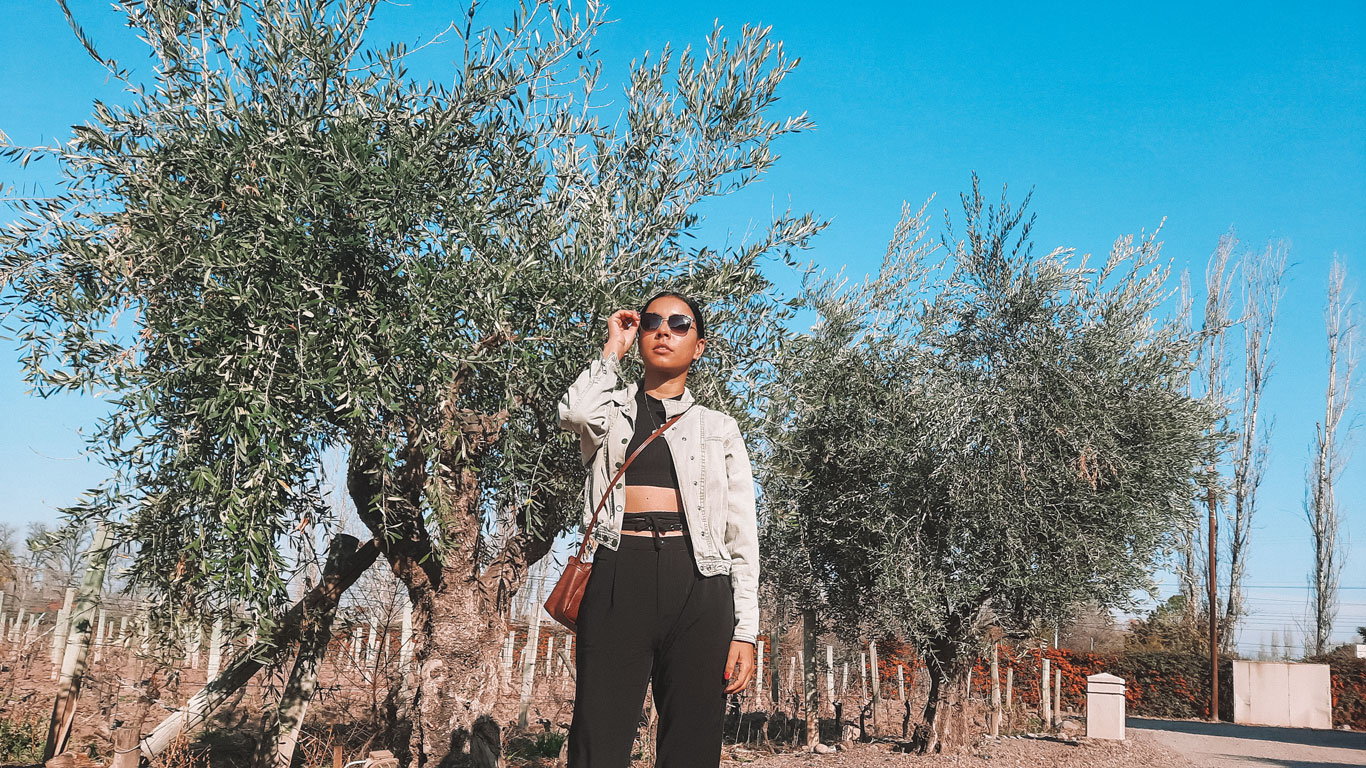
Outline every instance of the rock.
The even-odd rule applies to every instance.
[[[362,768],[398,768],[399,762],[397,758],[388,750],[376,750],[369,753]]]
[[[813,746],[812,751],[819,754],[829,754],[835,752],[835,749],[822,743],[818,743]]]
[[[1071,732],[1080,730],[1081,726],[1076,722],[1072,720],[1063,720],[1058,726],[1058,730],[1065,732]]]

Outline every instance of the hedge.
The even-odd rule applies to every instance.
[[[1129,716],[1189,719],[1208,719],[1209,711],[1208,657],[1178,652],[1148,651],[1109,655],[1050,648],[1042,651],[1055,675],[1061,673],[1063,708],[1083,711],[1087,676],[1102,672],[1119,676],[1125,680]],[[1334,727],[1346,725],[1355,730],[1366,730],[1366,660],[1334,655],[1308,659],[1312,663],[1328,663],[1330,670]],[[1007,670],[1014,667],[1014,701],[1017,707],[1038,708],[1040,696],[1040,648],[1017,649],[1000,645],[1000,682],[1004,696]],[[908,689],[924,671],[924,665],[906,644],[886,639],[877,642],[881,695],[888,700],[898,695],[896,666],[905,664]],[[1233,719],[1232,660],[1220,658],[1220,717],[1227,722]],[[983,697],[989,684],[989,659],[977,660],[973,669],[973,697]]]

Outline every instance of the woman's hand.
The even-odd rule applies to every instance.
[[[640,321],[639,312],[627,309],[622,309],[615,312],[609,317],[607,322],[609,337],[603,349],[603,355],[614,354],[619,359],[623,359],[637,338],[637,331]]]
[[[745,689],[753,678],[755,667],[755,645],[746,641],[732,640],[725,669],[726,677],[729,681],[724,690],[724,694],[736,693]],[[735,672],[738,663],[739,670]]]

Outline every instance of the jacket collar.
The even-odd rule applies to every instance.
[[[692,391],[685,385],[682,395],[678,400],[666,399],[662,400],[665,410],[666,416],[670,418],[691,408],[695,403]],[[623,410],[633,424],[635,418],[636,398],[643,381],[638,379],[627,385],[624,394]]]

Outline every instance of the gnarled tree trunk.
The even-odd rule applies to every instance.
[[[363,520],[375,533],[394,572],[406,587],[413,607],[413,663],[406,674],[411,698],[407,711],[410,729],[408,764],[414,768],[491,767],[501,765],[501,737],[498,723],[492,716],[504,680],[499,655],[507,630],[506,617],[513,596],[525,580],[528,567],[548,553],[554,537],[542,532],[521,530],[511,537],[490,564],[480,568],[487,542],[483,536],[476,466],[501,431],[508,413],[482,414],[450,410],[443,415],[446,426],[440,445],[433,447],[409,441],[400,466],[385,486],[376,457],[353,453],[347,484]],[[432,499],[440,545],[429,536],[422,514],[427,497]],[[436,471],[430,478],[427,469],[428,450],[434,451]]]
[[[965,704],[962,695],[966,688],[966,684],[971,665],[963,647],[952,638],[933,638],[924,652],[929,679],[929,691],[921,722],[916,726],[912,739],[912,748],[923,755],[955,748],[963,743],[967,734],[959,727],[963,721],[960,715]]]

